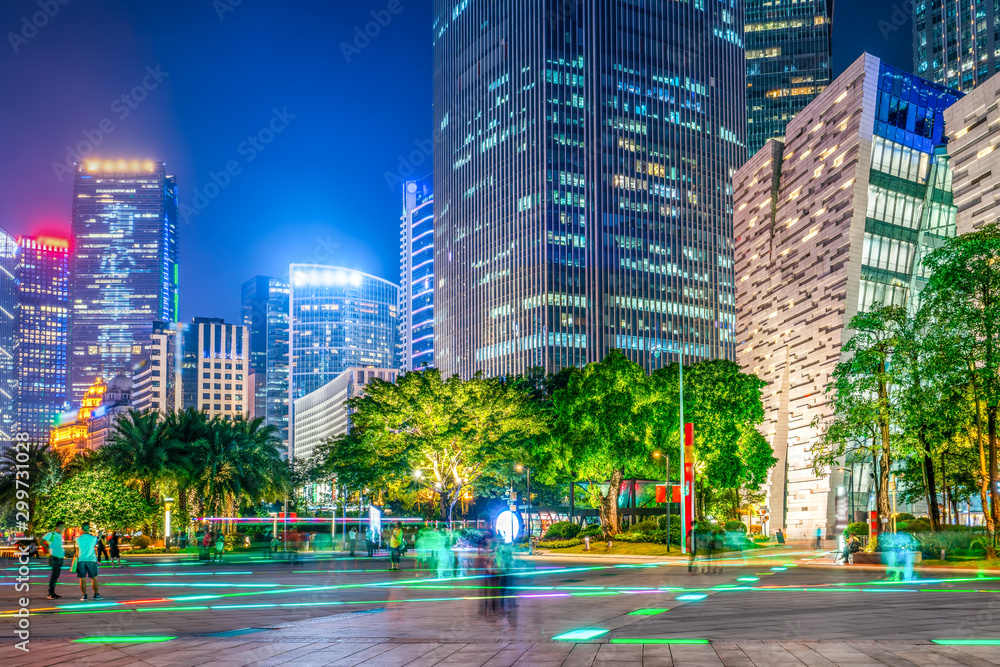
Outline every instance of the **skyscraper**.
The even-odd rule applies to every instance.
[[[164,413],[169,411],[183,409],[181,390],[181,382],[183,361],[181,339],[182,324],[157,321],[153,323],[151,338],[143,345],[147,363],[133,377],[135,383],[132,398],[133,406],[139,410],[153,409]]]
[[[659,2],[532,0],[514,3],[434,1],[434,48],[435,365],[445,373],[503,375],[538,366],[550,371],[599,359],[614,347],[648,368],[658,367],[683,348],[686,360],[733,356],[732,209],[730,178],[747,156],[743,2]]]
[[[183,409],[194,408],[211,417],[222,417],[226,419],[245,418],[252,416],[252,396],[249,378],[250,352],[248,328],[242,325],[226,324],[223,319],[195,317],[191,324],[183,326],[181,333],[182,353],[181,388]]]
[[[289,348],[288,325],[289,303],[289,285],[272,277],[256,276],[242,285],[241,296],[243,325],[248,328],[250,339],[250,371],[254,396],[254,417],[264,417],[266,424],[277,426],[279,432],[278,436],[287,444],[288,436],[289,393],[289,372],[288,368]]]
[[[834,529],[834,488],[849,488],[853,479],[857,510],[867,507],[869,470],[833,470],[825,477],[815,473],[811,448],[819,441],[823,424],[832,416],[832,396],[824,392],[839,361],[851,319],[876,303],[912,307],[928,276],[920,267],[922,256],[956,233],[951,172],[944,137],[944,112],[961,94],[889,66],[867,53],[856,61],[788,125],[784,141],[772,140],[743,166],[734,177],[736,250],[738,363],[769,384],[764,393],[765,421],[761,427],[778,460],[768,486],[771,526],[785,526],[787,534],[798,538],[815,536],[817,527],[829,533]]]
[[[746,0],[746,47],[748,130],[749,155],[756,154],[768,139],[782,137],[787,123],[828,85],[832,78],[832,63],[831,59],[833,0],[801,0],[797,2],[776,2],[772,0]]]
[[[121,372],[131,376],[133,368],[143,359],[143,346],[149,339],[154,321],[178,321],[177,189],[174,177],[167,175],[163,162],[86,160],[78,165],[75,178],[72,223],[71,291],[72,313],[70,376],[71,401],[77,403],[98,376],[110,378]]]
[[[1000,70],[1000,0],[933,0],[913,2],[913,58],[915,73],[931,81],[966,93]]]
[[[400,229],[400,296],[399,307],[400,329],[399,337],[400,355],[399,363],[402,370],[411,370],[434,365],[434,333],[433,310],[434,275],[433,267],[434,253],[433,196],[431,177],[404,183],[403,210]]]
[[[290,358],[289,383],[289,404],[327,384],[348,367],[397,368],[396,342],[399,323],[397,312],[399,293],[398,286],[386,280],[354,270],[316,264],[291,264],[290,269],[289,324]],[[294,428],[289,434],[294,454]],[[289,414],[289,427],[293,426],[294,415]]]
[[[16,433],[18,402],[18,300],[17,265],[19,254],[19,246],[14,237],[0,228],[0,453],[10,446]]]
[[[56,417],[67,408],[69,313],[69,240],[49,237],[21,237],[19,241],[19,260],[17,264],[18,298],[18,364],[19,394],[17,418],[18,430],[29,433],[34,442],[47,442]]]

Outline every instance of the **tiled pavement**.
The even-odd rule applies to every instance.
[[[30,655],[0,644],[0,667],[27,665],[718,665],[1000,665],[1000,646],[938,645],[930,639],[967,638],[1000,639],[1000,582],[988,577],[929,578],[903,586],[886,582],[883,572],[809,567],[802,560],[796,569],[734,561],[720,574],[691,577],[677,564],[648,567],[609,564],[598,568],[569,562],[548,572],[541,571],[559,563],[546,562],[520,581],[516,614],[496,620],[482,616],[479,581],[414,579],[414,572],[389,575],[377,569],[348,569],[360,564],[329,561],[283,569],[268,563],[232,564],[217,572],[181,567],[147,568],[109,574],[106,596],[125,606],[151,589],[166,598],[191,593],[226,593],[222,599],[205,602],[165,602],[161,613],[154,604],[117,613],[34,615]],[[73,642],[73,637],[166,634],[177,638],[163,643],[90,644]],[[605,632],[589,642],[552,641],[554,635],[581,628],[598,628]],[[623,640],[654,641],[707,638],[711,644],[614,643]],[[678,598],[696,589],[708,596],[689,602]],[[313,607],[321,601],[344,606]],[[327,584],[323,590],[296,588]],[[9,625],[0,624],[4,636],[10,636]],[[639,610],[663,612],[637,616]]]

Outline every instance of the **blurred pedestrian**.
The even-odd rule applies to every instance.
[[[216,537],[215,546],[215,554],[218,562],[222,563],[225,547],[225,539],[221,531],[219,531]]]
[[[391,571],[398,571],[400,568],[401,551],[404,543],[403,530],[402,532],[401,522],[396,521],[390,531],[389,546],[391,566]]]
[[[117,567],[121,567],[120,550],[120,536],[117,531],[113,531],[108,541],[110,556],[109,560]]]
[[[358,534],[357,527],[352,526],[348,534],[349,556],[353,558],[355,556],[355,552]]]
[[[102,560],[109,560],[109,556],[106,544],[105,543],[105,531],[99,530],[97,536],[98,541],[97,543],[98,563],[102,562]]]
[[[816,537],[815,548],[820,549],[822,548],[822,528],[817,526],[816,531]]]
[[[64,521],[58,521],[53,530],[43,536],[42,539],[47,546],[49,553],[50,574],[47,599],[53,600],[63,597],[56,594],[55,588],[59,578],[64,561],[65,555],[63,541]]]

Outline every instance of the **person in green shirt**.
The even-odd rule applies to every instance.
[[[90,523],[85,521],[81,526],[82,534],[77,537],[77,554],[74,560],[75,570],[80,582],[81,594],[81,601],[87,601],[86,582],[87,578],[91,579],[94,595],[94,600],[102,600],[103,598],[99,593],[97,551],[97,537],[90,532]]]
[[[51,569],[49,582],[47,599],[53,600],[63,597],[56,594],[55,587],[58,581],[64,561],[65,554],[63,543],[63,532],[65,524],[63,521],[58,521],[54,529],[42,537],[43,542],[46,544],[49,551],[49,564]]]

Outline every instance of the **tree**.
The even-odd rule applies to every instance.
[[[205,414],[193,408],[177,411],[171,410],[166,413],[162,424],[167,458],[165,465],[165,473],[172,481],[176,489],[176,496],[178,504],[177,512],[178,520],[186,521],[189,516],[189,497],[198,477],[199,471],[199,463],[196,444],[207,436],[209,427]]]
[[[139,411],[131,408],[127,413],[119,415],[114,425],[114,430],[109,441],[100,452],[100,459],[119,475],[138,487],[145,501],[151,502],[153,486],[168,473],[168,453],[159,413],[155,411]]]
[[[97,465],[88,469],[80,471],[58,486],[51,494],[40,501],[38,511],[41,521],[49,527],[61,519],[71,526],[78,526],[88,520],[105,530],[124,530],[150,524],[158,514],[157,504],[143,497],[142,493],[127,486],[124,479],[106,466]]]
[[[55,489],[74,471],[87,461],[87,457],[81,456],[64,465],[58,454],[51,449],[47,443],[40,444],[32,443],[25,446],[18,445],[6,448],[0,456],[0,508],[22,511],[18,509],[20,501],[26,503],[28,519],[27,523],[29,533],[39,526],[36,505]]]
[[[895,455],[893,430],[899,422],[899,410],[894,392],[899,383],[899,374],[890,362],[900,343],[900,335],[906,319],[906,312],[900,307],[876,304],[867,312],[858,314],[850,320],[849,327],[855,333],[842,348],[843,360],[835,367],[827,392],[834,392],[833,408],[836,419],[823,425],[826,430],[814,463],[817,467],[842,457],[848,443],[872,435],[877,449],[877,481],[876,504],[880,520],[887,521],[891,518],[889,490],[889,477]]]
[[[954,363],[968,368],[968,382],[977,402],[981,402],[987,420],[988,452],[983,488],[989,500],[988,529],[993,534],[1000,516],[1000,495],[997,488],[997,414],[1000,403],[1000,222],[983,225],[979,230],[950,239],[926,258],[923,264],[932,275],[921,295],[921,310],[932,320],[934,328],[946,340],[959,340],[956,348],[965,354],[953,357]]]
[[[628,359],[620,350],[611,350],[602,362],[593,363],[571,373],[565,386],[554,393],[552,401],[553,432],[551,437],[538,444],[536,457],[543,462],[540,478],[551,480],[567,473],[588,481],[588,490],[598,508],[605,537],[609,538],[621,531],[618,503],[623,478],[638,467],[646,469],[667,425],[677,419],[672,410],[662,410],[664,397],[642,367]],[[609,488],[605,491],[602,485],[606,480]]]
[[[497,460],[512,463],[523,454],[523,441],[542,431],[544,424],[527,395],[512,384],[497,379],[477,376],[465,382],[456,375],[444,381],[437,369],[427,369],[403,374],[394,384],[376,379],[366,386],[365,395],[348,399],[357,441],[342,440],[327,449],[329,465],[350,475],[349,467],[375,463],[373,484],[403,479],[417,472],[433,486],[437,494],[441,520],[451,521],[453,508],[467,486],[475,486]]]

